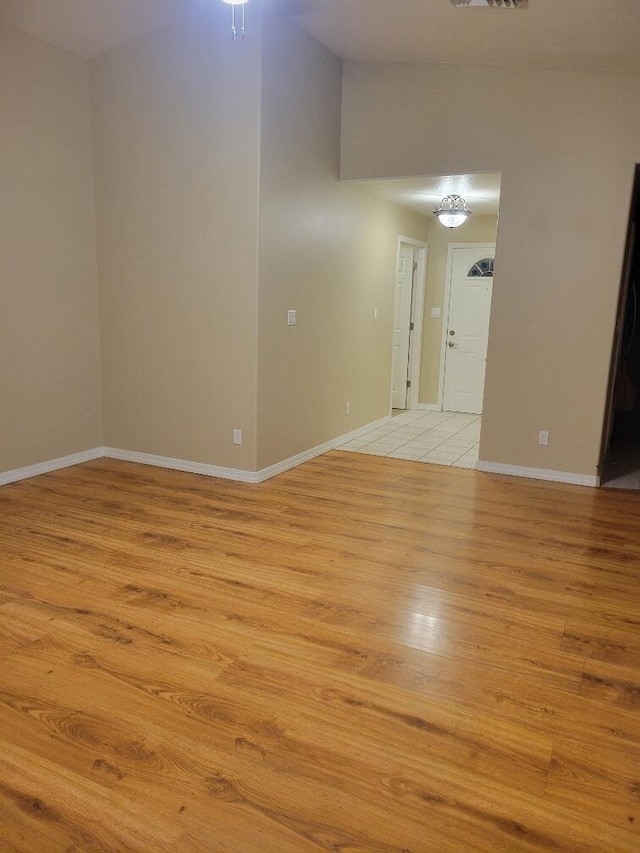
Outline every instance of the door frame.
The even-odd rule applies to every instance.
[[[394,289],[397,285],[396,281],[400,251],[402,244],[408,245],[418,250],[417,269],[413,281],[411,317],[413,328],[410,334],[410,339],[408,369],[408,377],[411,384],[408,389],[406,411],[418,409],[419,388],[422,351],[423,320],[426,284],[426,276],[428,253],[428,243],[400,235],[397,242],[396,260],[394,272]],[[393,412],[393,326],[395,319],[395,314],[392,320],[389,402],[389,414]]]
[[[484,243],[449,243],[448,248],[443,301],[442,330],[441,338],[437,409],[443,412],[444,396],[445,369],[447,342],[447,330],[449,325],[451,282],[453,267],[453,254],[455,249],[483,249],[496,250],[496,242]]]
[[[636,245],[640,239],[638,209],[640,202],[640,164],[636,164],[634,172],[634,179],[631,193],[629,219],[621,275],[621,280],[612,345],[612,354],[610,364],[606,399],[597,472],[598,477],[602,486],[602,478],[605,473],[614,415],[614,401],[615,383],[618,367],[622,352],[624,323]]]

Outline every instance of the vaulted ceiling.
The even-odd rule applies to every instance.
[[[589,71],[640,73],[640,0],[530,0],[527,10],[455,8],[446,0],[249,0],[246,14],[250,15],[252,5],[283,5],[296,14],[306,28],[338,54],[349,59],[482,65]],[[163,26],[184,15],[222,0],[0,0],[0,23],[5,22],[89,59],[120,43]]]
[[[528,9],[454,8],[448,0],[248,0],[247,16],[258,3],[280,7],[296,17],[313,35],[345,59],[383,61],[481,65],[640,74],[640,0],[529,0]],[[119,44],[165,26],[182,17],[222,4],[222,0],[0,0],[0,22],[21,29],[89,60]],[[496,213],[499,197],[500,176],[491,174],[369,182],[363,188],[428,215],[442,196],[452,191],[465,195],[476,213]]]

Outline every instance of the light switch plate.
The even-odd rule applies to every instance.
[[[295,309],[289,309],[287,313],[287,326],[295,326],[297,322],[297,314]]]

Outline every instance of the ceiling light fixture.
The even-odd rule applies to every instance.
[[[231,30],[233,41],[239,38],[242,40],[246,40],[245,13],[245,6],[248,0],[223,0],[223,2],[231,6],[232,15]],[[236,6],[241,6],[240,23],[240,27],[237,26],[237,19]]]
[[[440,223],[445,227],[453,229],[462,225],[468,218],[472,212],[467,206],[464,198],[458,195],[453,194],[445,197],[434,212]]]

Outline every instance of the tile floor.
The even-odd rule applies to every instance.
[[[339,450],[411,460],[456,467],[475,468],[478,458],[478,446],[482,416],[447,412],[408,411],[392,418],[390,422],[340,446]]]

